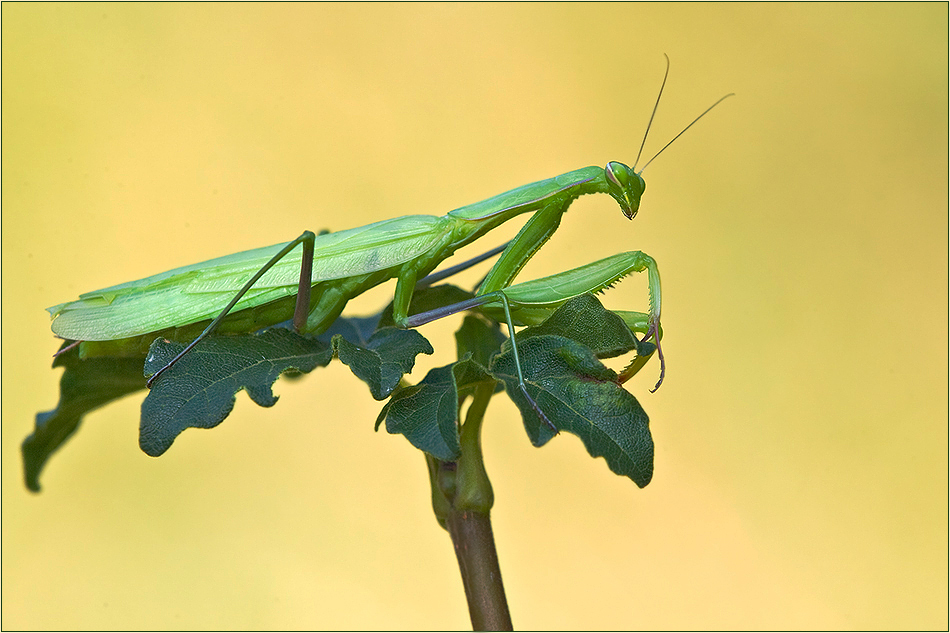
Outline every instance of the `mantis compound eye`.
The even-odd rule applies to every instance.
[[[606,165],[605,172],[608,180],[615,186],[621,189],[626,189],[630,181],[630,174],[632,170],[625,164],[615,161],[611,161]]]

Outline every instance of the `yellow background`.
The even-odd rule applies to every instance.
[[[147,457],[136,447],[140,394],[92,414],[44,472],[42,495],[30,495],[22,485],[19,447],[37,412],[55,407],[60,372],[48,368],[55,348],[44,308],[87,291],[228,253],[291,239],[304,229],[341,229],[410,213],[439,213],[581,166],[634,161],[669,53],[673,71],[645,152],[649,156],[719,96],[736,92],[650,166],[640,215],[630,224],[606,195],[579,200],[523,278],[551,273],[623,250],[642,249],[657,258],[663,277],[667,382],[653,395],[653,365],[629,385],[649,414],[657,449],[654,481],[643,491],[586,454],[576,437],[562,435],[540,450],[530,447],[511,402],[500,396],[490,406],[483,445],[496,493],[495,533],[515,625],[522,628],[925,628],[947,628],[947,4],[780,5],[62,5],[3,5],[3,426],[3,628],[466,628],[469,623],[451,543],[432,518],[423,459],[403,438],[371,431],[380,405],[339,362],[297,383],[279,382],[277,407],[261,410],[240,393],[234,414],[213,431],[186,431],[160,460]],[[413,378],[452,359],[454,319],[423,329],[440,353],[420,360]],[[632,278],[606,296],[609,307],[645,308],[645,282]],[[359,302],[353,312],[377,310],[392,293],[389,285]]]

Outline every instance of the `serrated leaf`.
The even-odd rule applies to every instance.
[[[432,354],[434,351],[431,345],[418,331],[387,327],[376,331],[365,343],[355,343],[338,334],[331,337],[334,351],[340,360],[347,365],[356,376],[367,383],[375,400],[382,400],[389,396],[398,385],[403,375],[411,371],[414,365],[416,356],[421,353]]]
[[[188,428],[214,428],[226,418],[234,406],[236,393],[243,388],[256,404],[267,407],[272,406],[277,400],[272,391],[272,385],[282,372],[290,370],[306,373],[319,366],[326,366],[332,358],[332,349],[326,343],[297,334],[291,330],[275,328],[256,333],[236,336],[212,336],[202,341],[155,381],[149,394],[143,403],[140,427],[140,448],[153,457],[165,452],[181,432]],[[156,338],[145,362],[145,375],[152,375],[183,349],[184,345]]]
[[[40,491],[39,476],[50,456],[66,442],[77,430],[85,414],[126,395],[145,388],[145,380],[141,374],[143,358],[119,358],[105,357],[80,360],[78,347],[57,356],[52,367],[66,367],[60,381],[60,399],[56,409],[36,414],[34,432],[25,439],[21,447],[26,487],[34,492]]]
[[[340,335],[346,340],[356,345],[365,346],[374,333],[379,328],[383,312],[366,317],[338,317],[325,332],[316,338],[330,345],[333,336]]]
[[[432,369],[419,384],[398,390],[383,408],[377,420],[376,427],[385,419],[387,433],[402,434],[416,447],[442,461],[456,461],[460,454],[458,412],[461,397],[477,383],[488,380],[495,381],[480,364],[467,357],[462,360],[447,366]]]
[[[556,428],[578,435],[592,457],[603,456],[612,471],[630,478],[642,489],[652,478],[654,449],[648,417],[634,396],[615,383],[616,373],[602,365],[590,349],[573,340],[561,336],[542,335],[518,339],[518,350],[527,391]],[[521,412],[526,430],[533,444],[539,447],[552,438],[553,432],[541,419],[521,392],[510,348],[495,358],[490,368],[491,373],[505,383],[507,392]]]

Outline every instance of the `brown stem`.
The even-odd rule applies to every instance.
[[[505,594],[489,516],[493,501],[493,491],[484,466],[480,443],[481,422],[495,386],[494,381],[487,381],[474,389],[473,399],[460,430],[460,456],[457,462],[442,462],[427,454],[434,509],[439,523],[449,531],[457,557],[474,630],[513,630]]]
[[[474,512],[453,510],[450,514],[447,523],[459,564],[473,628],[480,631],[512,631],[513,627],[506,600],[489,515]]]

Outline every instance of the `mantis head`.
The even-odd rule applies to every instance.
[[[609,162],[604,170],[607,182],[607,191],[620,205],[627,218],[632,220],[638,211],[640,200],[646,186],[641,174],[646,168],[655,159],[678,138],[723,100],[734,95],[731,93],[721,98],[697,117],[669,142],[637,171],[635,171],[640,159],[669,74],[669,58],[664,54],[667,63],[663,80],[652,112],[633,168],[619,162],[613,161]]]
[[[607,183],[607,191],[619,204],[625,216],[629,219],[633,219],[638,211],[641,197],[645,190],[646,184],[641,175],[625,164],[617,161],[610,161],[604,169]]]

